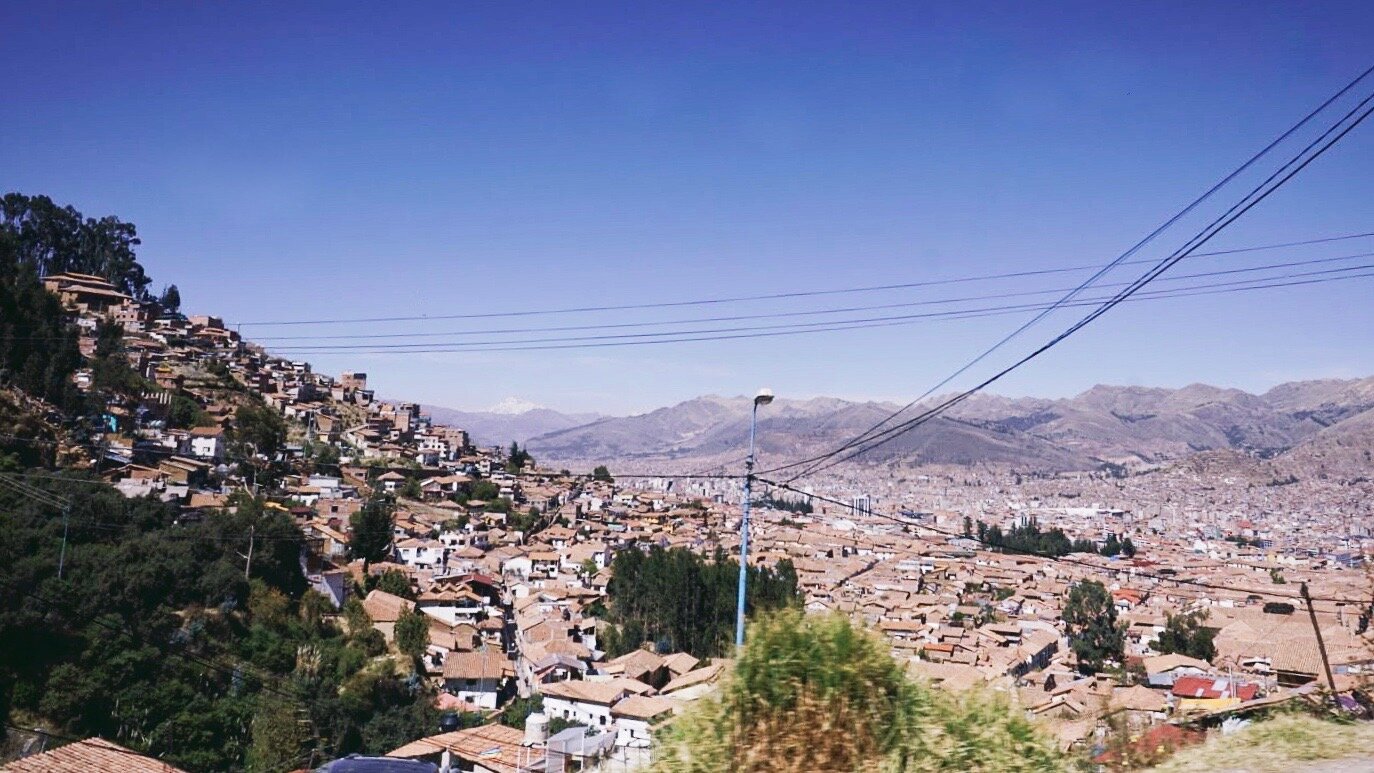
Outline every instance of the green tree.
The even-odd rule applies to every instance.
[[[1165,630],[1159,634],[1154,648],[1164,654],[1180,654],[1210,662],[1216,655],[1214,640],[1218,630],[1204,626],[1208,614],[1204,609],[1177,615],[1167,614]]]
[[[500,494],[500,487],[492,481],[483,479],[474,481],[468,484],[468,495],[470,499],[479,501],[490,502],[499,498]]]
[[[254,773],[276,773],[302,767],[308,755],[307,748],[312,736],[307,711],[297,702],[280,695],[273,693],[260,696],[257,708],[252,717],[251,734],[251,745],[248,750],[247,769]]]
[[[198,402],[189,396],[179,394],[172,397],[168,415],[168,426],[186,429],[200,426],[206,422],[206,414]]]
[[[1062,613],[1072,648],[1077,658],[1080,671],[1094,673],[1101,671],[1107,661],[1124,661],[1124,630],[1117,622],[1117,616],[1111,595],[1101,582],[1086,580],[1077,583],[1071,588]]]
[[[404,608],[395,625],[394,634],[398,650],[416,660],[423,656],[429,643],[429,629],[428,616],[421,612]]]
[[[180,312],[181,299],[178,288],[175,284],[169,284],[163,291],[159,300],[159,304],[164,311],[173,314]]]
[[[605,465],[598,465],[593,469],[592,480],[607,483],[614,483],[614,479]]]
[[[399,492],[401,496],[414,500],[423,499],[423,492],[419,480],[415,478],[407,478],[405,482],[400,488]]]
[[[106,395],[137,399],[142,397],[143,393],[154,389],[153,385],[137,373],[130,365],[123,343],[124,331],[120,326],[103,321],[97,329],[95,352],[91,364],[93,389]]]
[[[276,455],[286,440],[286,424],[281,414],[271,407],[259,401],[252,401],[241,405],[236,409],[233,430],[234,441],[250,445],[253,451],[270,459]]]
[[[363,559],[365,567],[374,562],[390,559],[394,535],[394,514],[392,506],[387,500],[379,496],[374,496],[350,517],[350,523],[352,532],[349,545],[351,557]]]
[[[1281,569],[1274,567],[1269,570],[1272,584],[1286,584],[1286,580],[1283,575]]]
[[[1100,550],[1101,555],[1110,557],[1115,556],[1121,553],[1122,546],[1115,534],[1110,534]]]
[[[1121,544],[1121,554],[1129,558],[1135,556],[1137,551],[1136,547],[1130,537],[1126,537]]]
[[[702,658],[726,655],[732,645],[737,605],[738,563],[719,551],[709,560],[681,547],[667,550],[655,545],[646,552],[627,550],[619,551],[612,563],[612,575],[608,591],[610,601],[608,620],[612,625],[604,648],[616,656],[651,641],[667,649],[685,651]],[[798,605],[797,576],[791,561],[782,560],[773,568],[749,567],[746,612],[751,614]]]
[[[518,472],[534,464],[534,458],[525,450],[520,448],[517,442],[512,441],[507,457],[507,470],[510,472]]]
[[[43,276],[74,271],[105,277],[120,290],[138,299],[146,299],[150,280],[137,260],[134,248],[141,244],[134,225],[111,216],[88,218],[71,206],[59,206],[46,196],[27,196],[17,193],[9,193],[0,198],[0,229],[14,241],[19,261]]]
[[[523,730],[525,726],[525,722],[530,714],[542,711],[543,707],[543,695],[534,694],[528,697],[514,699],[507,704],[502,713],[499,720],[501,724]]]
[[[345,603],[343,608],[344,618],[350,635],[358,635],[372,627],[372,621],[361,601],[355,596],[350,596]]]
[[[585,578],[590,578],[594,576],[600,571],[595,560],[591,558],[586,558],[580,565],[579,570],[579,574]]]
[[[70,378],[83,364],[74,326],[70,325],[57,297],[45,290],[33,265],[20,260],[14,236],[0,227],[0,320],[0,384],[14,385],[31,396],[43,399],[72,415],[86,412],[85,400]]]
[[[394,595],[409,599],[414,599],[415,595],[410,578],[403,572],[393,569],[389,569],[376,578],[375,588]]]

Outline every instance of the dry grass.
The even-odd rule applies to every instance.
[[[1366,724],[1342,724],[1297,714],[1288,714],[1254,724],[1242,731],[1228,736],[1216,735],[1201,745],[1184,750],[1167,762],[1151,770],[1155,773],[1182,773],[1186,771],[1246,771],[1250,773],[1276,773],[1293,770],[1304,762],[1360,757],[1365,758],[1365,767],[1351,766],[1350,771],[1374,769],[1374,726]]]

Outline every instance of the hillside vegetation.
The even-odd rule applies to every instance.
[[[72,737],[102,736],[197,772],[247,769],[279,772],[318,759],[358,752],[383,753],[438,726],[431,691],[407,676],[409,663],[384,657],[386,644],[368,624],[347,634],[328,621],[334,611],[324,597],[306,589],[298,558],[302,534],[288,516],[242,494],[202,522],[177,524],[178,509],[150,499],[127,499],[108,487],[81,477],[62,482],[30,478],[48,493],[71,500],[71,527],[62,579],[56,576],[63,529],[60,511],[4,488],[0,494],[0,692],[0,721],[44,724]],[[255,534],[251,581],[243,576],[250,526]]]

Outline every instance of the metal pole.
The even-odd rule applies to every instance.
[[[745,618],[748,557],[749,521],[755,450],[755,434],[758,403],[756,399],[753,405],[750,426],[750,446],[746,464],[746,473],[744,482],[741,524],[740,558],[737,607],[736,635],[735,640],[737,648],[743,646],[745,635]]]
[[[244,575],[246,580],[250,578],[251,565],[254,547],[255,537],[255,525],[250,525],[250,530],[249,534],[250,540],[246,557],[245,571]]]
[[[70,505],[63,508],[63,522],[64,528],[63,539],[59,557],[59,567],[58,576],[59,580],[63,579],[63,575],[65,558],[65,553],[68,539],[69,525]]]

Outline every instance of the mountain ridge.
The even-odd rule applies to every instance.
[[[1364,456],[1348,452],[1351,445],[1374,444],[1374,434],[1353,429],[1374,424],[1374,377],[1355,379],[1321,379],[1280,384],[1260,394],[1199,383],[1176,388],[1098,385],[1066,398],[1009,397],[993,394],[975,394],[940,416],[864,456],[873,461],[901,460],[921,464],[992,464],[1048,472],[1098,468],[1106,464],[1161,464],[1206,451],[1234,450],[1262,458],[1277,458],[1319,441],[1341,450],[1341,469],[1347,469]],[[706,395],[633,416],[600,418],[590,423],[560,427],[526,438],[527,447],[539,458],[556,463],[591,461],[623,464],[655,461],[708,462],[741,455],[747,444],[750,398]],[[879,423],[899,406],[890,403],[815,396],[807,399],[778,399],[759,414],[758,444],[762,453],[798,459],[826,451]],[[932,398],[902,415],[905,419],[941,402],[949,396]],[[1344,435],[1339,426],[1356,419]]]

